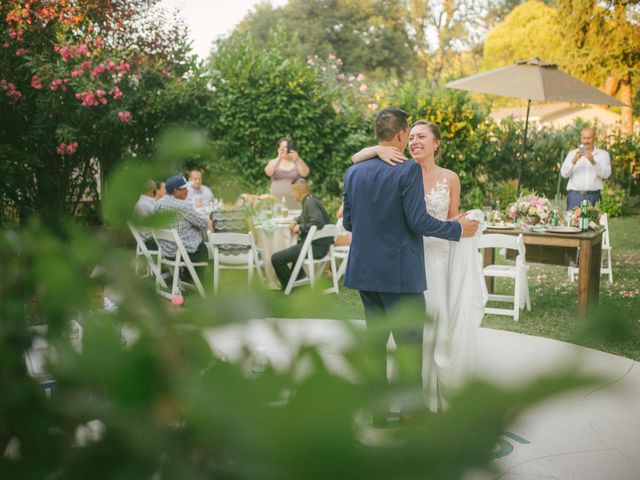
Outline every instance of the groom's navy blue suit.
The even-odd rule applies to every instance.
[[[359,290],[364,307],[368,331],[375,323],[379,331],[376,335],[368,334],[369,356],[381,381],[386,378],[386,345],[389,335],[393,332],[395,342],[399,349],[402,344],[415,346],[414,368],[419,369],[421,363],[422,325],[420,319],[411,327],[402,331],[392,331],[391,327],[379,322],[395,304],[401,301],[412,301],[419,304],[424,314],[424,292],[427,288],[424,257],[423,236],[429,236],[456,241],[460,239],[462,231],[461,223],[440,221],[427,213],[425,202],[421,167],[412,160],[391,166],[376,158],[350,166],[345,176],[343,222],[344,227],[353,233],[345,279],[345,286]],[[418,377],[408,381],[419,382]]]
[[[424,261],[423,235],[458,241],[462,233],[460,223],[441,221],[429,215],[426,210],[421,167],[412,160],[391,166],[377,158],[353,165],[347,171],[344,183],[344,205],[343,226],[353,234],[346,272],[345,286],[363,291],[394,293],[421,293],[427,288]]]

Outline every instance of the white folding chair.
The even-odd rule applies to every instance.
[[[195,269],[197,267],[204,267],[208,266],[209,262],[192,262],[185,248],[183,243],[175,229],[168,230],[164,229],[152,229],[152,233],[156,243],[160,246],[160,241],[170,242],[176,244],[176,256],[172,258],[165,257],[162,253],[162,249],[159,247],[159,252],[157,264],[157,270],[160,274],[163,265],[168,266],[173,277],[171,291],[163,290],[162,279],[161,275],[156,275],[156,292],[160,295],[171,300],[174,292],[181,287],[188,287],[196,289],[202,298],[206,296],[202,283]],[[186,268],[193,282],[191,283],[181,280],[179,275],[181,266]]]
[[[337,228],[335,224],[327,224],[323,228],[318,230],[316,226],[311,227],[306,237],[299,255],[296,261],[290,278],[284,291],[285,295],[289,295],[294,287],[309,283],[312,287],[315,283],[315,266],[319,264],[319,271],[321,275],[327,262],[330,262],[332,281],[332,287],[325,289],[322,293],[339,293],[338,281],[334,250],[334,244],[330,245],[329,251],[324,257],[317,259],[313,259],[313,241],[324,238],[332,238],[334,241],[337,234]],[[304,266],[309,276],[302,279],[297,279],[298,275]]]
[[[214,292],[218,292],[219,286],[220,269],[232,269],[237,270],[246,269],[248,273],[248,284],[251,285],[254,268],[258,271],[259,276],[262,280],[258,255],[252,233],[234,233],[230,232],[222,233],[209,232],[208,237],[211,256],[213,260],[213,284]],[[224,245],[243,246],[248,248],[247,252],[236,254],[226,254],[221,251],[219,247]]]
[[[157,258],[159,254],[159,249],[151,250],[146,246],[145,241],[140,232],[131,222],[126,222],[136,241],[136,249],[135,272],[138,276],[139,268],[139,261],[140,257],[144,257],[146,264],[146,273],[143,277],[150,275],[161,278],[161,281],[166,289],[166,284],[157,270]]]
[[[339,281],[341,277],[345,274],[348,258],[350,247],[348,246],[334,246],[334,258],[341,260],[340,264],[337,271],[337,280]]]
[[[612,247],[611,249],[608,221],[607,213],[603,213],[600,218],[599,224],[604,227],[602,242],[601,266],[600,275],[608,275],[608,282],[613,283],[613,268],[611,256]],[[568,277],[572,283],[579,272],[579,266],[568,266]]]
[[[486,234],[481,237],[478,246],[480,249],[487,248],[501,248],[515,250],[517,253],[515,265],[501,265],[495,264],[484,266],[483,273],[485,277],[510,278],[514,280],[514,295],[507,295],[489,294],[488,299],[490,301],[513,302],[513,309],[493,308],[485,307],[485,313],[512,316],[516,322],[519,318],[519,312],[525,305],[529,312],[531,308],[527,273],[528,269],[525,256],[526,251],[522,234],[516,237],[502,234]]]

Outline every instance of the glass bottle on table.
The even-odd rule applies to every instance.
[[[496,208],[493,215],[493,221],[495,224],[499,224],[502,219],[502,213],[500,207],[500,202],[498,199],[496,202]]]
[[[579,222],[579,226],[581,230],[581,231],[585,232],[588,231],[589,227],[588,201],[586,199],[582,201],[580,218]]]

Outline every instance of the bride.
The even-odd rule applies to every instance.
[[[427,312],[432,321],[425,324],[424,335],[422,376],[425,400],[430,411],[436,412],[447,408],[449,398],[464,385],[465,381],[472,375],[476,358],[477,329],[482,319],[487,296],[482,271],[477,252],[477,238],[463,239],[458,243],[431,237],[424,237],[425,265],[428,289],[424,292]],[[458,215],[460,195],[460,181],[457,173],[439,166],[436,162],[440,155],[442,144],[440,131],[436,124],[420,120],[411,125],[408,145],[412,158],[421,166],[427,212],[440,220],[454,219]],[[352,157],[354,164],[377,156],[391,165],[407,160],[396,147],[372,146],[361,150]]]

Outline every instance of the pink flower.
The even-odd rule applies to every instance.
[[[345,78],[345,74],[343,73],[341,73],[337,75],[337,79],[340,80],[344,80]]]
[[[127,123],[131,117],[131,113],[126,111],[125,112],[121,111],[119,113],[118,111],[118,116],[123,123]]]
[[[39,90],[43,88],[43,86],[38,76],[33,74],[31,82],[31,87],[35,89]]]
[[[13,102],[11,103],[15,103],[22,97],[22,93],[19,91],[14,89],[10,89],[6,94],[6,96]]]
[[[364,93],[365,92],[368,90],[368,86],[365,84],[361,84],[359,88],[360,92]]]
[[[108,104],[107,103],[107,99],[105,98],[100,98],[100,103],[104,105]]]
[[[108,93],[112,94],[114,100],[117,100],[121,98],[123,94],[119,88],[119,87],[116,86]]]
[[[81,99],[82,101],[82,105],[85,106],[94,106],[98,105],[98,103],[96,99],[95,100],[94,92],[90,91],[88,92],[83,92],[79,94],[76,94],[76,98]]]
[[[361,73],[360,72],[356,78],[356,80],[361,82],[361,80],[362,82],[365,78],[364,74]]]
[[[105,91],[100,89],[97,89],[99,90],[95,90],[97,91],[95,92],[98,97],[103,97],[105,95]]]
[[[86,55],[89,51],[87,45],[83,44],[80,44],[76,49],[76,54],[80,56],[81,55]]]
[[[169,70],[165,68],[165,69],[162,70],[162,75],[165,77],[169,77]]]
[[[96,48],[102,48],[104,44],[104,43],[101,37],[97,37],[94,41],[93,43]]]
[[[10,47],[10,43],[6,41],[3,44],[3,46],[5,49]]]
[[[15,51],[16,56],[21,56],[27,53],[27,50],[23,48],[20,48]]]
[[[68,154],[69,155],[76,153],[78,145],[78,141],[74,141],[69,144],[64,144],[66,143],[62,142],[57,146],[56,151],[57,154],[63,156]]]
[[[118,69],[123,72],[127,72],[130,68],[130,64],[125,62],[124,60],[121,60],[119,64],[119,65]]]
[[[67,47],[63,47],[59,49],[59,52],[61,56],[63,61],[66,62],[71,58],[72,58],[72,51]]]
[[[79,69],[77,70],[72,70],[70,73],[70,74],[72,78],[76,78],[77,77],[83,73],[83,70]]]
[[[50,89],[53,91],[57,90],[57,88],[63,84],[63,80],[61,79],[55,79],[51,82]],[[64,90],[64,87],[63,88]]]
[[[118,69],[117,68],[116,64],[112,61],[110,59],[107,63],[107,68],[109,72],[113,72]]]
[[[367,106],[370,110],[375,111],[378,109],[378,105],[375,103],[369,103]]]
[[[81,67],[81,68],[83,71],[91,69],[90,68],[90,62],[85,60],[85,61],[82,62]]]

